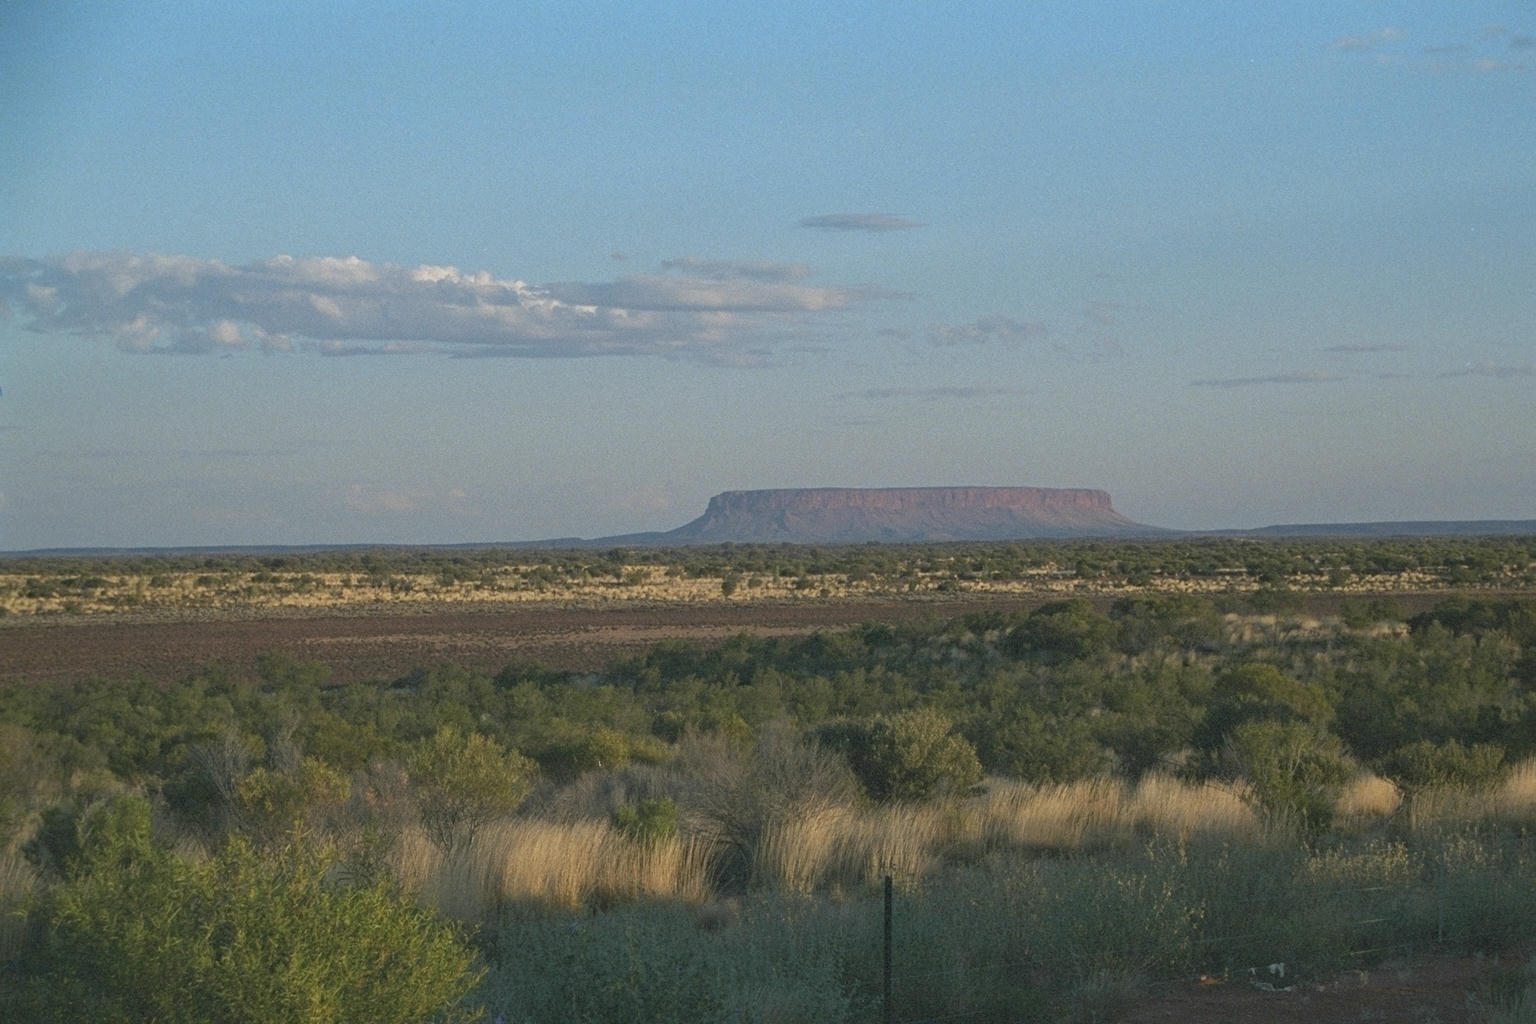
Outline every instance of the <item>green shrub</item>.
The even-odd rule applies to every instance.
[[[467,842],[478,828],[515,810],[528,797],[537,766],[515,751],[505,751],[493,740],[477,732],[466,736],[453,726],[445,726],[415,746],[407,762],[407,770],[420,813],[421,822],[430,838],[443,850]]]
[[[1256,719],[1241,723],[1229,733],[1223,755],[1235,774],[1249,781],[1255,801],[1273,822],[1293,827],[1307,835],[1317,835],[1330,827],[1343,786],[1358,770],[1337,738],[1305,722]]]
[[[1003,652],[1015,657],[1040,655],[1059,660],[1073,660],[1094,658],[1108,650],[1116,632],[1116,624],[1095,610],[1088,601],[1080,599],[1047,603],[1037,608],[1008,632],[1001,644]]]
[[[678,809],[676,804],[671,798],[642,799],[637,805],[626,805],[613,812],[612,821],[615,828],[632,841],[650,846],[677,835]]]
[[[315,758],[307,757],[285,772],[258,766],[236,782],[233,801],[236,818],[250,839],[262,846],[277,846],[288,840],[307,836],[316,826],[316,819],[325,808],[344,802],[349,794],[349,783],[330,766]]]
[[[1454,739],[1438,744],[1428,739],[1412,742],[1396,749],[1383,760],[1379,767],[1380,773],[1395,783],[1406,793],[1413,795],[1432,787],[1456,786],[1476,791],[1487,790],[1500,781],[1506,772],[1505,751],[1497,744],[1477,743],[1467,746]]]
[[[80,817],[78,850],[64,878],[34,905],[32,934],[12,983],[0,995],[0,1016],[7,1020],[64,1021],[248,1022],[252,1024],[456,1021],[477,1019],[462,1001],[477,981],[474,954],[453,928],[417,909],[386,884],[358,888],[325,884],[330,859],[294,845],[267,859],[238,839],[201,864],[191,864],[151,843],[148,804],[140,798],[124,798]]]
[[[934,709],[918,709],[858,722],[839,722],[823,727],[817,735],[821,742],[843,753],[856,777],[870,797],[878,801],[919,801],[947,792],[966,792],[981,782],[982,772],[974,747],[962,737],[955,734],[950,720]]]

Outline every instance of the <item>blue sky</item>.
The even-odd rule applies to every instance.
[[[0,551],[62,546],[469,542],[605,535],[682,525],[722,489],[809,486],[1031,485],[1103,487],[1131,519],[1190,530],[1329,520],[1536,518],[1536,8],[1528,3],[1035,3],[511,4],[19,3],[0,12]]]

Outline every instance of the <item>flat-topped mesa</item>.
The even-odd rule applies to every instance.
[[[663,543],[807,543],[916,542],[1147,534],[1161,532],[1126,519],[1113,509],[1109,495],[1103,490],[1020,487],[860,488],[781,489],[725,492],[712,498],[703,517],[662,536]]]

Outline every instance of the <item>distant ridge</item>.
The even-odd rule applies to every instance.
[[[376,550],[482,550],[502,548],[549,550],[623,546],[679,547],[718,544],[807,544],[908,543],[1112,537],[1139,538],[1219,537],[1284,538],[1412,538],[1536,536],[1536,519],[1522,519],[1280,524],[1251,529],[1177,530],[1139,524],[1115,512],[1106,491],[1083,489],[980,487],[871,489],[837,488],[730,491],[712,497],[704,515],[677,529],[587,539],[578,537],[441,544],[375,543],[78,547],[0,551],[0,558],[61,557],[168,557],[198,555],[273,555]]]
[[[607,542],[675,546],[727,543],[806,544],[893,543],[1164,535],[1173,532],[1137,523],[1116,512],[1107,493],[1101,490],[1022,487],[924,487],[867,489],[831,488],[730,491],[713,496],[702,516],[672,531],[607,538]]]
[[[1360,522],[1354,523],[1273,525],[1254,529],[1211,531],[1207,532],[1227,536],[1276,537],[1376,537],[1522,536],[1536,534],[1536,519],[1520,520],[1404,521]]]

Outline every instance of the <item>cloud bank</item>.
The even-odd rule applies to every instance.
[[[810,271],[798,264],[684,259],[664,262],[661,274],[628,276],[602,283],[563,282],[541,286],[449,266],[406,267],[349,257],[278,257],[240,266],[197,257],[87,252],[49,260],[19,259],[0,261],[0,312],[18,311],[37,332],[107,338],[126,351],[149,353],[211,353],[253,349],[282,352],[305,348],[331,355],[422,353],[559,357],[629,354],[735,360],[738,350],[770,342],[788,321],[846,306],[864,294],[803,284]]]

